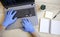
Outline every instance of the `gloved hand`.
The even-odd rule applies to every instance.
[[[5,28],[9,26],[17,20],[17,17],[13,19],[12,20],[13,16],[17,13],[15,12],[17,11],[13,12],[15,10],[11,9],[6,13],[6,14],[3,24],[3,25]],[[13,14],[12,15],[12,13],[13,13]]]
[[[22,22],[24,30],[28,32],[33,33],[35,31],[33,25],[30,21],[31,20],[29,20],[25,18],[26,19],[22,19]]]

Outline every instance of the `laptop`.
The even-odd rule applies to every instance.
[[[2,3],[5,8],[5,11],[8,11],[9,9],[13,9],[17,11],[16,15],[12,18],[15,19],[13,18],[18,17],[18,20],[14,23],[12,24],[14,25],[9,26],[8,29],[12,29],[13,27],[13,29],[17,28],[21,28],[22,27],[21,20],[22,18],[26,18],[30,20],[31,21],[33,25],[37,25],[38,23],[38,21],[35,8],[35,0],[1,0]]]

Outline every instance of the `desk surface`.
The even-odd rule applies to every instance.
[[[38,29],[39,31],[38,27],[39,29],[39,25],[37,26],[35,26],[35,28],[40,35],[42,37],[60,37],[60,36],[56,35],[47,34],[43,33],[39,33]],[[0,13],[4,14],[4,8],[1,3],[0,1]],[[0,18],[1,22],[3,20],[1,20],[4,16],[1,18]],[[13,33],[13,35],[14,35],[14,34]]]

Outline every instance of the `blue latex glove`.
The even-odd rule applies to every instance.
[[[30,21],[31,20],[29,20],[25,18],[26,19],[22,19],[22,23],[24,28],[24,31],[30,32],[31,33],[35,31],[33,25]]]
[[[17,20],[17,17],[16,18],[12,19],[13,17],[16,14],[16,11],[13,13],[14,10],[11,9],[6,13],[5,19],[4,19],[3,25],[5,28],[9,26]],[[13,14],[12,14],[13,13]]]

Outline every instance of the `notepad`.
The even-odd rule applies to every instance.
[[[51,34],[60,35],[60,21],[52,20],[44,18],[41,18],[40,23],[40,32],[47,33]]]
[[[51,19],[53,18],[53,12],[47,11],[46,12],[45,17]]]

